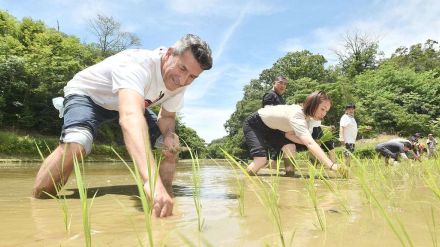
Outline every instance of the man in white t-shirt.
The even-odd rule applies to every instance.
[[[45,197],[47,193],[56,194],[56,186],[62,186],[66,183],[73,168],[73,159],[90,153],[93,141],[102,122],[110,120],[118,120],[122,130],[126,147],[134,162],[137,166],[144,184],[144,189],[148,196],[154,194],[153,207],[153,213],[160,218],[172,215],[173,203],[171,196],[172,184],[178,155],[179,139],[174,132],[175,128],[176,112],[182,108],[185,89],[205,70],[209,70],[212,66],[212,58],[211,51],[207,43],[195,35],[187,34],[169,48],[162,47],[155,50],[132,49],[120,52],[76,74],[72,80],[68,82],[64,90],[65,94],[64,105],[64,121],[59,145],[44,161],[37,175],[32,195],[37,198]],[[164,158],[161,162],[154,190],[150,189],[149,179],[154,176],[157,165],[152,152],[152,148],[159,137],[164,141],[162,145]],[[147,108],[155,105],[161,106],[158,118]]]
[[[346,159],[346,165],[349,166],[351,159],[351,153],[354,152],[358,129],[357,127],[357,123],[354,117],[355,109],[355,104],[348,104],[345,108],[345,114],[341,117],[340,122],[339,141],[345,146],[344,155]]]

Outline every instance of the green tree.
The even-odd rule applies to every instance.
[[[349,77],[352,78],[357,75],[361,74],[364,70],[373,69],[377,66],[378,62],[377,56],[379,55],[378,48],[378,42],[371,39],[366,34],[362,34],[358,32],[354,32],[353,34],[346,34],[344,38],[344,50],[335,50],[336,55],[338,56],[340,66],[342,67],[342,71]]]
[[[428,39],[423,45],[420,43],[411,46],[409,49],[405,47],[401,47],[397,49],[394,54],[392,54],[391,58],[385,61],[387,63],[393,63],[397,66],[402,67],[408,67],[412,68],[417,72],[433,71],[437,73],[437,76],[440,76],[440,51],[439,46],[437,41]]]
[[[356,114],[359,118],[365,121],[370,125],[374,126],[377,131],[396,132],[406,135],[417,132],[426,133],[430,131],[430,120],[435,119],[440,115],[440,106],[435,102],[439,100],[440,86],[440,81],[435,75],[433,71],[418,73],[413,68],[400,68],[396,67],[391,64],[385,64],[375,71],[369,71],[361,75],[356,78],[356,93],[363,108],[367,109],[362,115]]]

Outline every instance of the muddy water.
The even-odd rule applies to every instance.
[[[235,175],[226,164],[217,165],[210,163],[203,164],[201,168],[201,191],[202,211],[205,222],[204,230],[199,234],[197,227],[197,217],[192,196],[191,164],[186,163],[179,164],[174,184],[175,201],[174,216],[164,219],[153,219],[153,231],[155,246],[189,246],[183,239],[187,239],[195,246],[281,246],[278,233],[268,214],[268,210],[259,202],[255,192],[259,191],[247,180],[243,178],[245,185],[245,216],[240,216],[238,206],[238,195]],[[281,177],[279,187],[279,200],[278,205],[287,246],[401,246],[400,242],[376,207],[370,204],[354,179],[344,180],[331,179],[338,185],[339,191],[351,213],[347,215],[336,196],[322,183],[317,181],[315,185],[318,196],[319,210],[325,214],[326,230],[321,230],[304,181],[300,178]],[[69,224],[67,231],[63,218],[62,203],[56,200],[37,200],[30,198],[30,194],[38,164],[0,164],[0,246],[84,246],[84,240],[80,200],[73,175],[66,188]],[[92,164],[86,166],[86,177],[87,185],[92,194],[98,191],[91,210],[92,246],[141,246],[141,242],[147,246],[147,236],[140,204],[136,198],[137,190],[131,177],[125,167],[117,162],[107,164]],[[396,188],[395,196],[399,203],[386,203],[385,211],[400,219],[415,246],[433,246],[428,222],[431,218],[431,206],[436,213],[438,222],[440,215],[438,208],[439,200],[433,197],[432,192],[425,188],[401,182]],[[270,176],[262,175],[262,180],[269,180]],[[438,230],[433,236],[440,238]],[[263,171],[267,174],[271,171]]]

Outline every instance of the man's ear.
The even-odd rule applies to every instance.
[[[166,56],[168,57],[173,55],[174,50],[171,46],[170,48],[168,48],[166,52]]]

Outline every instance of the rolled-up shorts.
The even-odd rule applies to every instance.
[[[108,110],[94,103],[90,97],[83,95],[75,95],[68,95],[64,100],[64,122],[62,128],[60,139],[60,143],[80,143],[84,148],[87,155],[91,152],[93,140],[97,136],[99,127],[102,123],[110,121],[117,121],[119,117],[119,112]],[[148,125],[151,145],[153,147],[156,140],[161,134],[159,127],[157,125],[157,116],[151,110],[147,109],[145,111],[145,117]]]
[[[285,133],[279,130],[269,128],[269,127],[264,124],[257,112],[253,112],[245,121],[243,125],[243,130],[246,143],[248,147],[249,151],[251,157],[267,157],[267,149],[271,148],[275,150],[281,150],[284,145],[293,143],[285,137]]]
[[[351,156],[349,155],[354,152],[355,148],[355,144],[353,143],[345,143],[345,148],[344,153],[345,157]]]

